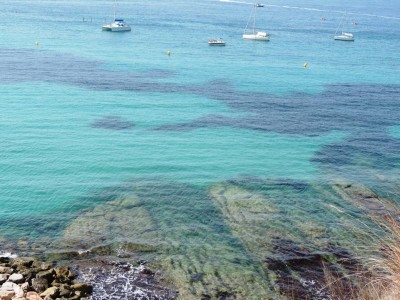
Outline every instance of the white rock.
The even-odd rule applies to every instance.
[[[20,274],[14,273],[16,274],[12,274],[9,278],[8,280],[15,283],[20,283],[24,282],[24,278],[22,274]]]
[[[20,286],[22,290],[26,293],[27,292],[29,287],[29,284],[30,283],[26,282],[20,285]]]
[[[0,291],[10,291],[14,292],[14,286],[18,286],[18,285],[12,282],[8,282],[10,281],[6,282],[1,286]]]
[[[24,297],[24,293],[23,289],[20,286],[16,285],[18,286],[14,286],[15,297],[20,298]]]
[[[10,300],[14,297],[15,293],[12,291],[8,291],[0,290],[0,299],[5,300]]]

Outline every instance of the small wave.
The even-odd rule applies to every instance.
[[[18,257],[18,256],[17,254],[13,254],[10,252],[4,252],[0,251],[0,257],[2,257],[13,258],[11,259]]]
[[[176,298],[177,294],[173,291],[158,284],[154,277],[154,273],[145,267],[143,263],[136,267],[126,262],[110,262],[108,263],[104,262],[98,263],[94,263],[86,267],[80,265],[80,279],[93,285],[93,293],[90,300],[108,300],[112,299],[119,300],[137,299],[144,300],[156,299],[165,300],[171,300]]]
[[[292,6],[284,5],[264,4],[263,3],[264,6],[269,7],[273,7],[289,9],[312,11],[330,13],[342,13],[340,14],[346,13],[350,15],[361,16],[389,19],[396,20],[400,20],[400,17],[379,15],[369,14],[355,13],[336,10],[328,10],[315,8],[305,7]],[[254,5],[254,3],[246,2],[231,0],[219,0],[219,2],[235,3],[242,4],[250,5]]]

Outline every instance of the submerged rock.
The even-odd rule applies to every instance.
[[[269,257],[264,260],[268,269],[276,274],[276,279],[275,283],[281,294],[294,299],[308,299],[312,300],[333,299],[329,287],[329,276],[336,278],[340,278],[340,283],[343,287],[343,292],[348,294],[346,299],[352,299],[352,292],[355,290],[352,282],[346,275],[353,274],[362,269],[361,264],[356,260],[352,256],[349,252],[344,249],[330,245],[326,248],[319,251],[310,250],[306,248],[298,246],[295,242],[286,239],[276,238],[273,241],[275,254]]]

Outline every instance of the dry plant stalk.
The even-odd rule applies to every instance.
[[[365,271],[357,271],[347,277],[339,276],[327,268],[324,268],[326,286],[332,299],[339,300],[400,300],[400,294],[400,207],[386,200],[378,199],[386,209],[384,214],[376,214],[371,217],[381,234],[377,234],[371,233],[371,240],[376,242],[379,247],[375,252],[374,258],[368,258],[366,262],[369,262],[367,266],[369,270]]]

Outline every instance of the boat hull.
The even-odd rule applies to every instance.
[[[334,40],[343,41],[349,41],[351,42],[355,40],[354,37],[342,36],[336,36],[335,35]]]
[[[113,23],[111,24],[106,24],[102,26],[102,30],[105,31],[119,32],[124,31],[131,31],[131,27],[129,25],[125,24],[123,25],[124,26]]]
[[[270,37],[268,36],[261,36],[254,34],[245,34],[241,37],[243,37],[243,39],[251,40],[268,41],[270,40]]]
[[[129,27],[114,27],[116,28],[111,28],[111,31],[114,32],[129,31],[131,31],[131,28]]]
[[[210,41],[207,43],[211,46],[225,46],[226,43],[222,41]]]

